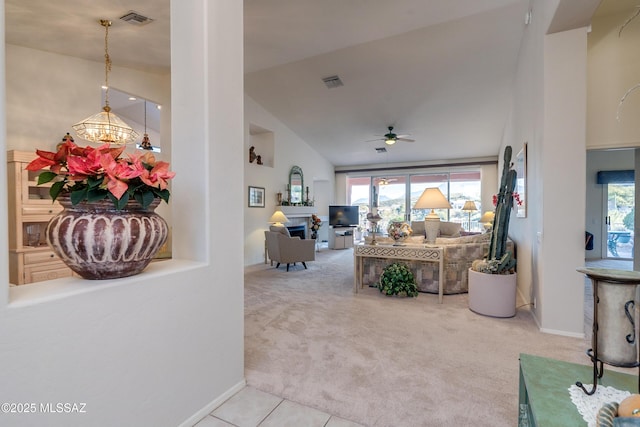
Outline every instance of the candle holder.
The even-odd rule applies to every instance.
[[[375,238],[377,223],[382,219],[377,212],[377,208],[373,208],[373,212],[368,213],[367,216],[367,220],[373,225],[372,230],[372,239],[370,243],[370,245],[377,245],[377,242]]]

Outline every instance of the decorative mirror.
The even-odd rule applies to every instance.
[[[303,190],[304,188],[303,173],[301,168],[297,166],[292,166],[289,177],[290,204],[299,204],[303,203]]]

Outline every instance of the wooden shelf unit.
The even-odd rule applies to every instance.
[[[49,186],[45,185],[37,186],[37,179],[39,172],[28,172],[24,167],[36,157],[35,153],[11,150],[7,152],[9,225],[9,264],[10,284],[19,285],[71,276],[72,272],[54,253],[48,246],[45,239],[45,229],[48,222],[53,216],[62,210],[62,206],[58,202],[53,203],[49,195]],[[29,242],[27,229],[30,225],[39,229],[39,238],[37,242]]]

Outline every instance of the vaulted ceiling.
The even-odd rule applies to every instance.
[[[529,0],[349,0],[245,0],[245,92],[280,120],[301,138],[336,165],[349,165],[422,160],[439,160],[497,155],[510,106],[510,96]],[[110,30],[110,52],[115,65],[169,73],[169,0],[111,0],[107,2],[91,2],[87,0],[6,0],[6,42],[103,62],[103,30],[97,22],[101,17],[115,22]],[[599,0],[553,0],[559,4],[557,21],[577,20],[576,25],[586,25]],[[371,141],[386,133],[388,126],[394,126],[397,134],[410,134],[415,143],[399,142],[388,148],[383,160],[374,148],[385,145],[382,141]],[[117,18],[132,10],[155,20],[142,26],[123,22]],[[345,85],[328,90],[321,79],[338,75]]]

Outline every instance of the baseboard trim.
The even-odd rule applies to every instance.
[[[582,333],[578,333],[559,330],[543,328],[539,328],[541,332],[546,333],[563,336],[577,338],[584,339],[586,334]]]
[[[192,427],[214,410],[236,393],[246,386],[246,380],[244,379],[233,386],[221,395],[205,406],[179,425],[179,427]]]

